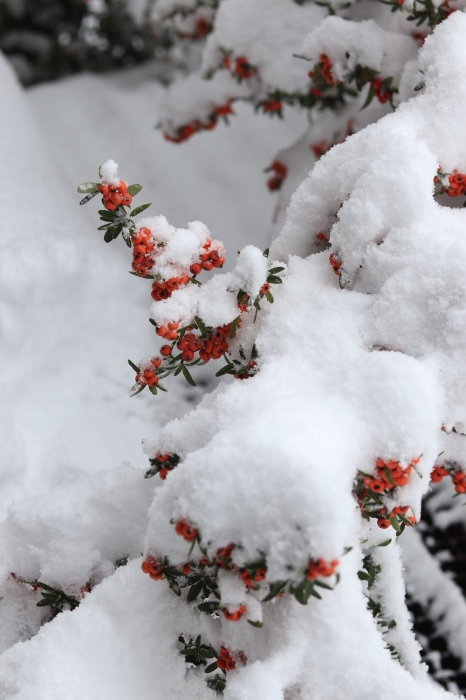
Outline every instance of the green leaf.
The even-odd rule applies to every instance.
[[[219,607],[219,603],[216,601],[208,601],[198,605],[198,609],[203,612],[210,613],[217,611]]]
[[[129,186],[128,186],[127,190],[129,194],[133,197],[137,195],[142,189],[142,186],[138,184],[134,184]]]
[[[80,184],[77,189],[78,193],[97,193],[98,191],[98,184],[96,183],[90,182],[86,182],[81,184]]]
[[[118,225],[114,227],[114,229],[113,238],[116,239],[121,232],[123,228],[123,224],[118,224]]]
[[[104,241],[108,243],[117,238],[120,233],[122,229],[122,224],[117,224],[119,225],[109,227],[106,231],[105,235],[104,236]]]
[[[395,517],[393,517],[389,519],[390,524],[394,527],[395,530],[398,534],[400,531],[400,525],[397,518]]]
[[[266,248],[263,252],[263,256],[266,258],[268,258],[269,254],[269,248]]]
[[[232,364],[226,364],[222,369],[217,372],[215,376],[219,377],[232,372],[234,369],[234,365]]]
[[[387,540],[380,543],[375,546],[379,547],[384,547],[389,545],[392,541],[391,537],[390,539]]]
[[[286,269],[284,268],[286,267],[275,267],[268,270],[268,275],[272,274],[272,275],[280,272]]]
[[[196,386],[196,383],[189,372],[185,365],[181,365],[183,374],[187,382],[192,386]]]
[[[210,673],[216,670],[217,670],[218,666],[217,667],[217,662],[215,662],[206,667],[205,672],[206,673]]]
[[[140,373],[140,368],[134,363],[129,359],[128,358],[128,363],[133,370],[138,374]]]
[[[263,627],[263,622],[259,621],[253,621],[248,619],[247,622],[252,626],[256,628],[259,628]]]
[[[273,284],[282,284],[282,282],[283,282],[281,278],[273,275],[269,275],[267,278],[267,282]]]
[[[101,226],[96,229],[98,230],[106,230],[110,225],[111,227],[111,223],[107,223],[107,224]]]
[[[361,107],[361,111],[368,107],[370,103],[371,103],[373,99],[375,94],[373,85],[371,84],[366,100],[362,108]]]
[[[143,391],[145,387],[145,385],[141,385],[136,391],[130,395],[130,398],[135,396],[142,392]]]
[[[147,209],[153,204],[151,203],[145,203],[135,208],[129,215],[133,217],[138,215]]]
[[[113,221],[115,217],[115,212],[113,211],[103,210],[99,210],[98,212],[100,216],[101,219],[107,221]]]
[[[195,320],[195,321],[198,327],[202,334],[206,334],[207,333],[207,329],[205,325],[202,320],[198,317],[196,315]]]
[[[155,386],[151,387],[149,387],[149,390],[151,394],[156,395],[157,395],[157,387]]]
[[[216,655],[212,649],[212,648],[208,649],[200,649],[199,653],[202,658],[216,658]]]
[[[371,577],[366,572],[362,571],[358,571],[357,575],[360,580],[369,581]]]
[[[41,607],[52,606],[56,601],[56,599],[51,599],[43,598],[37,603],[36,604],[37,607]]]
[[[85,204],[97,195],[97,192],[95,192],[87,195],[80,201],[80,205],[84,205]]]
[[[181,596],[181,590],[179,585],[175,579],[171,577],[168,581],[169,586],[177,596]]]
[[[326,583],[317,579],[317,580],[314,581],[314,585],[329,590],[333,590],[333,587]]]
[[[267,301],[270,303],[274,303],[274,298],[270,291],[268,291],[265,296],[266,296]]]
[[[104,241],[107,243],[111,242],[113,240],[113,236],[114,228],[113,226],[106,230],[104,237]]]
[[[321,600],[322,598],[322,597],[313,587],[310,592],[310,596],[311,595]]]
[[[59,593],[60,592],[46,584],[41,582],[37,582],[37,585],[39,585],[39,587],[47,591],[49,591],[55,594],[55,595]]]
[[[197,599],[197,598],[199,594],[203,588],[203,581],[201,580],[191,586],[188,593],[187,598],[187,602],[191,602]]]
[[[304,605],[307,604],[309,597],[313,590],[313,586],[311,582],[306,579],[304,579],[301,583],[296,586],[290,587],[290,592],[296,599],[300,603]]]
[[[239,324],[240,318],[240,316],[239,316],[233,320],[230,325],[229,333],[229,337],[230,339],[234,338],[237,329]]]

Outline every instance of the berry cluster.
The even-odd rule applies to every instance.
[[[257,74],[257,68],[252,65],[245,56],[240,56],[234,59],[228,54],[223,56],[222,67],[230,71],[235,78],[240,82],[244,80],[249,80]]]
[[[206,685],[221,694],[224,690],[226,685],[226,675],[237,667],[237,665],[245,665],[248,661],[243,651],[233,651],[222,645],[218,653],[211,644],[203,644],[201,635],[198,635],[196,639],[189,638],[187,642],[182,634],[178,640],[182,645],[180,652],[185,658],[185,662],[196,667],[204,667],[204,674],[210,674],[219,670],[223,673],[223,677],[218,674],[206,678]],[[207,665],[208,660],[213,660],[213,662]]]
[[[334,79],[332,71],[332,64],[330,59],[327,54],[323,53],[319,57],[319,62],[315,65],[314,70],[309,71],[308,76],[312,79],[315,84],[317,84],[323,81],[327,86],[332,86],[339,82]]]
[[[156,375],[156,370],[162,365],[162,361],[159,357],[151,358],[149,365],[144,367],[139,367],[139,370],[136,375],[135,380],[138,384],[142,387],[147,385],[149,388],[154,387],[158,384],[158,378]]]
[[[362,481],[366,487],[374,493],[378,494],[393,490],[397,486],[403,486],[407,484],[410,475],[414,466],[418,464],[420,458],[414,458],[404,469],[401,465],[399,461],[393,460],[386,461],[381,459],[376,459],[376,469],[377,477],[365,476]]]
[[[321,597],[315,587],[331,588],[321,580],[334,576],[338,579],[336,572],[339,563],[338,559],[327,562],[322,558],[310,560],[305,568],[295,572],[295,578],[273,582],[266,582],[267,568],[265,557],[261,556],[255,561],[239,566],[234,563],[232,556],[235,544],[231,543],[216,550],[214,554],[209,556],[207,549],[203,544],[199,530],[185,519],[181,518],[173,522],[176,534],[190,544],[189,556],[197,545],[201,555],[198,561],[191,559],[180,567],[171,567],[166,556],[162,561],[158,561],[150,554],[142,564],[143,572],[158,580],[165,578],[174,592],[180,595],[183,588],[189,588],[186,601],[193,602],[202,594],[203,601],[197,605],[198,610],[209,614],[221,613],[228,622],[237,622],[247,613],[247,605],[243,603],[239,604],[233,609],[222,604],[217,579],[219,570],[229,571],[237,574],[243,583],[246,595],[254,593],[256,597],[265,588],[266,593],[261,602],[266,602],[287,592],[294,596],[300,603],[306,604],[310,596]]]
[[[336,275],[341,275],[341,266],[342,264],[333,253],[329,255],[329,261],[332,268]],[[325,235],[322,232],[317,235],[318,240],[329,242]]]
[[[152,284],[151,298],[155,301],[162,301],[169,298],[173,292],[186,285],[189,280],[189,276],[187,274],[176,277],[172,277],[164,281],[159,281],[155,280]],[[163,335],[160,332],[159,335]]]
[[[147,228],[143,227],[134,232],[133,236],[131,238],[131,242],[133,249],[133,253],[132,268],[135,273],[140,276],[146,276],[155,263],[156,246],[151,231]]]
[[[132,395],[138,394],[147,386],[152,394],[157,394],[159,390],[166,391],[159,381],[172,374],[176,376],[181,373],[189,384],[196,385],[187,367],[225,357],[226,365],[216,375],[230,374],[239,379],[251,378],[258,371],[257,352],[254,345],[249,359],[240,346],[240,359],[230,360],[227,356],[229,349],[229,341],[235,337],[241,322],[241,314],[255,309],[255,322],[263,297],[270,303],[274,302],[270,285],[282,283],[280,274],[286,269],[282,266],[269,268],[265,281],[254,300],[243,290],[237,291],[238,315],[231,323],[216,327],[206,326],[197,315],[185,327],[180,327],[180,320],[175,320],[161,324],[150,318],[156,333],[166,341],[159,349],[159,356],[151,357],[136,364],[127,360],[136,374]],[[132,274],[152,280],[151,297],[156,302],[167,300],[175,292],[189,283],[201,285],[196,277],[203,272],[222,268],[225,262],[225,253],[222,243],[211,239],[206,229],[203,241],[199,243],[198,254],[194,254],[188,263],[163,258],[163,266],[157,262],[168,244],[164,234],[160,235],[152,233],[150,220],[144,227],[136,227],[132,217],[146,209],[150,204],[140,205],[128,215],[119,203],[113,211],[100,211],[101,219],[107,222],[101,228],[106,230],[105,241],[113,240],[121,232],[128,246],[132,247]],[[107,185],[94,183],[85,183],[77,189],[87,194],[82,203],[87,202]],[[271,167],[281,180],[286,174],[286,167],[277,161]],[[104,169],[107,174],[109,170],[116,176],[117,165],[109,160]],[[142,189],[140,185],[131,185],[126,189],[131,197]],[[226,108],[218,109],[218,114],[225,115],[230,109],[228,104]],[[176,273],[172,276],[167,276],[167,264]],[[127,186],[120,180],[120,189]],[[264,251],[264,256],[268,257],[268,251]]]
[[[228,124],[228,117],[234,114],[232,107],[232,100],[228,100],[225,104],[214,106],[206,121],[195,120],[178,128],[175,133],[164,132],[164,139],[172,143],[181,143],[186,141],[195,134],[204,131],[211,131],[217,124],[220,117]]]
[[[334,575],[339,564],[339,560],[332,560],[331,562],[327,563],[321,558],[315,561],[311,560],[306,571],[305,576],[308,581],[313,581],[321,577],[326,578],[330,577]]]
[[[373,96],[375,96],[381,104],[384,104],[392,101],[394,92],[390,87],[392,80],[392,78],[383,79],[377,76],[370,81],[371,89]],[[369,93],[368,101],[370,101],[371,97],[371,93]]]
[[[460,173],[455,171],[448,177],[448,186],[444,190],[448,196],[453,197],[462,196],[466,195],[466,174]]]
[[[132,238],[136,230],[136,226],[133,217],[145,211],[152,204],[146,203],[139,206],[129,213],[125,208],[130,206],[134,197],[142,190],[142,186],[138,184],[128,185],[123,181],[119,181],[117,186],[102,178],[101,168],[99,168],[101,183],[91,182],[83,183],[77,187],[78,192],[86,195],[79,203],[84,205],[100,193],[104,195],[102,199],[105,209],[99,211],[100,219],[105,223],[97,228],[105,231],[104,239],[107,243],[117,238],[121,233],[127,245],[131,248]],[[140,259],[142,263],[147,255],[145,254]],[[141,242],[147,241],[143,235]]]
[[[199,352],[200,359],[205,363],[212,359],[215,360],[223,356],[228,350],[228,341],[230,324],[212,330],[205,338],[201,339],[191,332],[185,334],[181,340],[177,344],[177,348],[182,351],[182,360],[189,361],[193,360],[196,352]]]
[[[209,34],[212,30],[212,24],[207,21],[203,18],[197,18],[195,22],[195,26],[194,31],[190,33],[186,32],[182,32],[178,31],[177,33],[180,38],[186,40],[198,40],[203,38]]]
[[[461,494],[466,493],[466,474],[458,463],[446,461],[444,465],[435,465],[431,473],[431,481],[434,483],[438,483],[443,480],[446,476],[450,476],[457,494]]]
[[[200,255],[199,261],[194,263],[190,267],[190,272],[195,277],[203,271],[210,271],[214,268],[222,268],[225,262],[224,249],[217,242],[214,243],[208,238],[202,246],[203,251]]]
[[[421,458],[416,457],[404,468],[399,461],[378,459],[375,463],[376,476],[359,471],[355,483],[354,492],[358,502],[362,517],[368,520],[372,518],[376,519],[378,526],[382,529],[388,529],[391,525],[398,535],[402,533],[405,527],[414,525],[416,521],[414,515],[408,515],[411,506],[396,506],[389,509],[383,499],[392,495],[397,487],[405,486],[408,482],[410,474]]]
[[[102,203],[106,210],[113,211],[119,206],[129,207],[132,202],[132,197],[128,190],[126,183],[124,181],[120,181],[118,185],[110,184],[98,184],[98,190],[102,195]]]
[[[264,172],[273,172],[274,174],[267,182],[267,188],[272,192],[280,189],[287,174],[288,170],[287,166],[281,162],[276,159]]]
[[[175,453],[164,453],[158,452],[154,458],[150,459],[150,469],[145,473],[145,478],[150,478],[155,475],[158,474],[161,479],[165,480],[170,471],[171,471],[180,463],[180,456]]]

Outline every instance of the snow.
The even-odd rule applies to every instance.
[[[256,346],[258,372],[248,380],[224,382],[185,414],[180,393],[163,405],[144,447],[148,456],[175,451],[182,460],[164,479],[143,480],[139,469],[125,465],[97,475],[79,452],[91,476],[11,508],[3,527],[4,604],[8,603],[2,648],[22,639],[0,655],[0,698],[51,700],[55,698],[210,698],[202,667],[187,669],[179,652],[179,634],[244,653],[247,661],[229,674],[224,700],[285,699],[326,700],[330,697],[429,700],[453,697],[428,680],[404,603],[400,554],[393,527],[382,531],[375,521],[362,519],[352,491],[358,471],[375,475],[377,459],[415,465],[406,484],[383,498],[385,506],[407,505],[419,519],[421,499],[429,487],[429,475],[443,446],[442,425],[464,424],[464,275],[463,210],[449,208],[433,198],[433,179],[440,164],[445,173],[466,168],[465,126],[458,118],[466,103],[464,35],[466,16],[458,11],[438,27],[419,55],[427,86],[415,98],[326,153],[292,198],[283,231],[264,260],[258,247],[243,246],[236,269],[213,277],[199,290],[191,286],[173,293],[173,307],[159,301],[162,314],[200,311],[211,324],[229,321],[238,286],[254,294],[275,259],[286,262],[286,273],[274,289],[274,304],[262,300],[260,312],[247,312],[229,349],[232,359]],[[140,328],[133,301],[148,305],[132,291],[134,279],[117,276],[121,252],[111,264],[79,233],[60,238],[45,261],[36,239],[25,236],[27,272],[14,290],[17,308],[26,309],[31,351],[38,348],[40,312],[76,278],[83,281],[55,312],[59,327],[73,317],[71,335],[43,343],[39,350],[61,343],[53,358],[62,382],[68,371],[81,386],[86,347],[75,345],[84,332],[81,320],[95,310],[90,331],[106,322],[94,362],[108,380],[118,376],[109,361],[122,349],[122,328]],[[266,563],[266,581],[249,591],[234,568],[219,573],[220,616],[198,614],[162,582],[142,575],[138,553],[192,567],[231,543],[235,568],[261,558]],[[198,223],[169,228],[170,202],[179,208],[180,186],[174,191],[162,145],[157,185],[168,182],[166,216],[145,223],[174,237],[165,263],[188,265],[207,231]],[[74,612],[66,611],[38,629],[40,616],[26,618],[34,591],[7,573],[29,580],[39,576],[77,597],[88,580],[96,585]],[[289,594],[264,603],[265,587],[279,580],[303,581],[310,563],[321,559],[332,563],[342,580],[327,576],[333,587],[303,606]],[[33,185],[39,165],[50,163],[43,189],[32,187],[36,207],[62,189],[58,220],[73,220],[64,186],[44,150],[36,151],[31,127],[23,188]],[[230,248],[242,247],[226,213],[238,209],[238,192],[214,203],[207,228]],[[74,429],[64,435],[65,415],[58,432],[57,456],[86,433]],[[325,231],[341,268],[337,277],[315,237]],[[107,419],[115,434],[130,431],[127,408],[121,408]],[[368,596],[380,601],[383,620],[397,622],[385,635],[368,607]],[[448,615],[444,627],[452,632],[451,612],[457,591],[441,582],[449,601],[436,609]],[[86,418],[93,422],[112,397],[102,381],[98,401]],[[372,586],[359,575],[368,555],[379,567]],[[45,221],[34,222],[43,242],[53,243],[62,229],[49,230]],[[8,338],[24,337],[23,316],[8,309],[13,324]],[[182,519],[198,531],[198,539],[181,538],[174,527]],[[77,164],[61,157],[67,182],[86,162],[77,155]],[[423,549],[408,539],[414,559],[425,569]],[[24,303],[24,286],[34,281],[41,292]],[[244,605],[244,615],[236,621],[226,619],[232,605]],[[141,433],[146,404],[141,403],[132,425]],[[137,85],[131,84],[127,110],[136,111]],[[202,153],[199,136],[181,158]],[[190,165],[183,161],[179,171],[183,190]],[[62,465],[57,457],[49,473],[49,486]],[[50,114],[37,91],[37,114]],[[13,96],[28,119],[24,98],[12,89]],[[126,566],[114,569],[120,555],[134,559]],[[122,176],[126,144],[116,156]],[[243,207],[244,231],[255,230]],[[222,155],[233,158],[234,138]],[[93,125],[89,140],[103,138]],[[393,659],[386,644],[392,644],[400,660]],[[216,151],[213,158],[224,167],[225,159]],[[110,96],[102,111],[111,115]],[[262,630],[247,624],[262,619]],[[60,275],[48,278],[58,263]],[[38,488],[27,479],[24,490]],[[161,426],[170,412],[177,417]],[[433,581],[441,581],[434,566]]]
[[[2,298],[0,316],[4,336],[0,411],[3,428],[0,510],[3,514],[8,503],[74,480],[81,474],[112,468],[126,460],[143,469],[148,464],[141,451],[141,440],[166,421],[185,410],[187,400],[199,400],[202,391],[175,385],[167,396],[128,398],[133,373],[125,363],[154,351],[154,330],[147,321],[150,296],[147,284],[126,273],[131,266],[127,248],[119,240],[108,246],[97,231],[96,200],[79,209],[78,183],[98,178],[97,167],[112,156],[120,163],[120,176],[129,183],[140,182],[145,186],[140,197],[154,201],[153,209],[184,225],[200,217],[220,234],[231,252],[253,240],[264,247],[273,205],[259,174],[268,157],[271,142],[287,143],[295,123],[259,125],[247,108],[235,124],[180,147],[164,142],[154,129],[157,104],[163,91],[149,66],[109,77],[81,76],[56,84],[47,84],[24,93],[17,86],[5,60],[0,65],[3,94],[9,106],[0,116],[3,136],[1,168],[6,185],[2,189]],[[239,160],[236,156],[244,140],[251,144]],[[229,253],[226,267],[234,261]]]

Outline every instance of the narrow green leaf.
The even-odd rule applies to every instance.
[[[130,398],[135,396],[142,392],[143,391],[145,387],[145,385],[141,385],[136,391],[130,395]]]
[[[87,182],[80,184],[77,189],[78,193],[84,193],[82,194],[93,193],[97,193],[98,189],[98,184],[96,183],[90,182]]]
[[[202,658],[216,658],[216,656],[212,649],[200,649],[199,653]]]
[[[141,371],[139,367],[129,359],[128,358],[128,363],[133,370],[138,374]]]
[[[326,583],[317,579],[317,580],[314,581],[314,585],[329,590],[333,590],[333,587]]]
[[[179,585],[175,579],[173,578],[172,578],[168,580],[168,584],[169,586],[177,596],[181,596],[181,590]]]
[[[252,626],[256,628],[259,628],[263,627],[263,622],[259,621],[253,621],[248,619],[247,622]]]
[[[181,365],[183,374],[187,382],[192,386],[196,386],[196,383],[189,372],[185,365]]]
[[[87,195],[80,201],[80,205],[84,205],[85,204],[89,201],[96,196],[97,192],[93,193],[91,193]]]
[[[55,595],[60,592],[57,590],[42,582],[37,582],[37,585],[41,588],[47,591],[49,591],[55,594]]]
[[[368,107],[370,103],[371,103],[373,99],[375,94],[373,85],[371,84],[366,100],[362,108],[361,107],[361,111]]]
[[[201,332],[202,334],[206,334],[207,330],[206,326],[200,318],[196,316],[195,319],[197,326]]]
[[[232,372],[234,369],[234,365],[232,364],[226,364],[222,369],[217,372],[215,376],[219,377]]]
[[[43,598],[37,603],[36,604],[37,607],[42,607],[51,606],[54,604],[55,600],[56,599],[49,599]]]
[[[270,303],[274,303],[274,298],[270,291],[268,291],[265,296],[266,296],[267,301]]]
[[[286,267],[275,267],[268,270],[268,274],[271,275],[278,273],[286,269],[284,268]]]
[[[234,319],[232,323],[230,324],[229,335],[229,339],[233,339],[236,333],[240,319],[240,315],[238,317]]]
[[[135,208],[130,214],[130,216],[134,217],[138,215],[147,209],[153,204],[151,203],[145,203]]]
[[[113,221],[115,217],[115,212],[113,211],[103,210],[99,210],[98,212],[100,216],[101,219],[107,221]]]
[[[157,395],[157,387],[155,386],[151,387],[149,387],[150,394],[151,392],[153,395]]]
[[[187,598],[187,602],[191,602],[197,599],[197,598],[203,587],[203,583],[202,580],[201,580],[191,586],[188,593]]]
[[[390,539],[387,540],[383,542],[376,545],[378,547],[384,547],[389,545],[392,541],[391,537]]]
[[[210,673],[216,670],[217,670],[218,666],[217,667],[217,662],[214,662],[206,667],[205,669],[205,673]]]
[[[138,184],[134,184],[129,186],[128,186],[127,190],[129,194],[133,197],[137,195],[142,189],[142,186]]]

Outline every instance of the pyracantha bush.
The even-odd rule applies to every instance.
[[[209,13],[209,30],[198,72],[172,85],[163,107],[160,124],[166,139],[179,144],[205,129],[212,130],[219,122],[219,116],[234,114],[233,105],[239,100],[251,103],[257,113],[282,118],[290,106],[307,114],[309,125],[298,137],[295,144],[276,154],[270,169],[275,173],[266,183],[271,192],[281,189],[277,222],[281,224],[291,194],[315,162],[333,146],[396,108],[400,102],[423,88],[423,76],[413,79],[416,53],[436,26],[466,5],[462,0],[440,2],[429,0],[380,0],[363,4],[352,2],[298,2],[294,0],[225,0],[213,3],[167,0],[157,11],[158,22],[172,26],[173,22],[189,21],[193,27]],[[277,26],[286,26],[286,31],[276,33]]]

